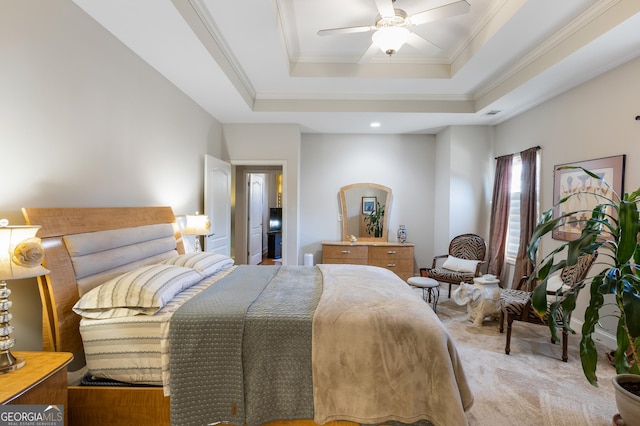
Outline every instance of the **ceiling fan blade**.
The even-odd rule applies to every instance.
[[[372,31],[376,27],[370,26],[359,26],[357,27],[345,27],[341,28],[329,29],[319,30],[317,34],[320,36],[343,34],[356,33]]]
[[[379,47],[373,43],[372,43],[363,55],[358,62],[358,64],[361,64],[368,63],[372,57],[376,54],[379,49]]]
[[[377,8],[381,17],[391,17],[395,16],[395,11],[394,9],[392,0],[374,0]]]
[[[433,21],[467,13],[470,11],[470,4],[465,0],[461,0],[450,4],[421,12],[413,15],[408,18],[413,25],[418,25]]]
[[[407,43],[418,49],[436,49],[441,50],[440,46],[436,45],[436,44],[413,32],[411,32],[407,40]]]

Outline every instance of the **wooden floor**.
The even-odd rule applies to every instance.
[[[262,263],[261,261],[260,265],[282,265],[282,260],[281,258],[279,259],[268,258],[266,253],[264,253],[263,256]]]

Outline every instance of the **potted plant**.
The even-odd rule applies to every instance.
[[[373,234],[376,239],[382,236],[383,228],[383,219],[385,206],[380,204],[379,202],[376,202],[376,208],[363,219],[367,222],[366,229],[368,234]]]
[[[611,195],[606,197],[598,195],[598,204],[591,210],[577,210],[553,216],[554,209],[569,202],[574,197],[595,196],[589,191],[575,192],[559,200],[552,208],[544,213],[534,231],[528,247],[528,255],[535,267],[532,277],[540,282],[531,293],[532,305],[538,314],[542,316],[548,308],[550,318],[559,317],[570,332],[576,333],[568,327],[568,319],[576,306],[577,292],[588,283],[580,281],[570,289],[559,289],[555,301],[548,306],[546,285],[548,277],[556,271],[576,263],[580,254],[598,252],[599,256],[594,268],[597,272],[590,280],[589,304],[585,311],[580,346],[580,357],[585,378],[593,385],[597,386],[596,372],[598,353],[592,336],[600,318],[600,309],[612,303],[605,301],[605,295],[612,295],[617,311],[616,349],[614,357],[616,370],[618,374],[614,380],[615,389],[631,389],[627,396],[615,396],[622,417],[628,426],[632,425],[632,419],[640,419],[640,414],[626,414],[626,409],[620,406],[621,400],[635,401],[640,411],[640,246],[638,242],[640,227],[639,213],[637,204],[640,200],[640,188],[630,194],[618,195],[602,177],[581,167],[564,166],[568,169],[580,169],[590,177],[607,186]],[[563,243],[536,263],[536,257],[541,238],[566,223],[578,224],[578,216],[587,220],[580,220],[581,234],[577,239]],[[557,326],[555,321],[548,321],[551,334],[557,340]],[[556,260],[556,255],[567,250],[563,260]]]

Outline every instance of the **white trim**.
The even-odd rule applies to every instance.
[[[593,338],[597,342],[605,346],[610,349],[616,349],[617,345],[615,336],[609,333],[605,330],[599,327],[596,327]],[[576,336],[580,336],[580,331],[584,323],[582,320],[572,319],[570,325],[576,332]]]

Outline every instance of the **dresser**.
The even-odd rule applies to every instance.
[[[335,242],[322,242],[322,263],[329,264],[355,264],[377,266],[385,268],[394,272],[405,281],[414,275],[414,243],[368,242],[359,242],[353,243],[346,241],[337,241]]]

